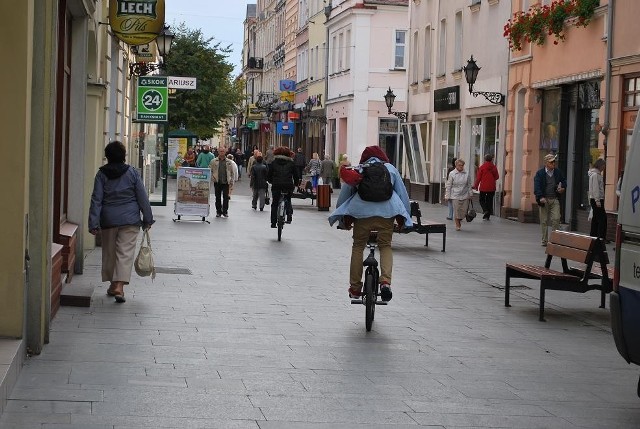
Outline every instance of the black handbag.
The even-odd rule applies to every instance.
[[[472,200],[469,200],[469,204],[466,216],[465,217],[466,221],[469,222],[473,221],[473,219],[477,216],[477,212],[476,211],[473,207],[473,203]]]

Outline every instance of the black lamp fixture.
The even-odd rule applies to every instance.
[[[165,26],[162,32],[156,37],[155,41],[157,46],[158,54],[162,57],[163,61],[159,63],[137,62],[129,64],[129,71],[130,77],[135,76],[135,77],[144,76],[154,71],[164,67],[164,58],[170,51],[173,40],[175,36],[169,29],[169,26]]]
[[[499,104],[503,106],[505,105],[505,97],[502,93],[495,92],[473,91],[473,86],[475,83],[480,69],[474,60],[473,56],[467,61],[467,66],[463,67],[465,78],[469,86],[469,93],[475,97],[479,95],[483,95],[488,101],[494,104]]]
[[[384,97],[386,105],[388,108],[388,114],[392,114],[402,121],[406,121],[408,116],[408,112],[400,112],[391,110],[393,106],[396,96],[393,92],[390,87],[389,88]]]
[[[308,114],[312,111],[313,105],[314,104],[313,101],[310,96],[309,96],[305,102],[304,101],[305,108],[305,112],[309,113]]]

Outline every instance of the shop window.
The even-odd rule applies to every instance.
[[[402,141],[399,126],[399,122],[397,119],[383,118],[379,118],[379,132],[378,143],[381,148],[386,154],[392,164],[402,172]]]
[[[483,162],[485,155],[492,154],[495,162],[497,155],[499,136],[499,116],[488,116],[490,117],[473,118],[471,130],[472,146],[474,151],[473,156],[474,157],[473,161],[476,171]]]
[[[624,108],[635,108],[637,109],[640,105],[640,77],[634,77],[632,78],[625,79],[624,84]]]
[[[555,89],[545,90],[542,99],[543,104],[542,109],[542,113],[540,151],[539,159],[542,160],[547,153],[557,153],[559,149],[561,98],[561,89]]]

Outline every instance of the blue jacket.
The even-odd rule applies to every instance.
[[[95,178],[89,214],[88,225],[89,230],[131,225],[152,225],[154,221],[148,197],[140,176],[137,170],[123,163],[108,164],[100,168]]]
[[[534,193],[536,202],[540,202],[540,199],[545,197],[545,193],[547,174],[545,168],[545,166],[537,171],[534,177]],[[554,178],[556,183],[560,183],[562,188],[566,189],[567,186],[566,179],[563,174],[558,168],[554,168],[553,173]]]
[[[347,215],[357,219],[378,216],[385,218],[393,218],[399,215],[405,218],[404,227],[411,227],[413,224],[410,213],[410,204],[409,197],[399,172],[391,163],[384,163],[390,173],[394,191],[392,196],[388,201],[375,202],[363,201],[357,193],[357,188],[344,183],[342,184],[341,191],[338,198],[336,210],[329,217],[329,222],[331,226],[338,221],[342,222],[343,217]],[[367,163],[378,162],[383,162],[374,156],[365,162]]]

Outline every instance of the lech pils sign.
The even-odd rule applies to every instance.
[[[168,122],[168,98],[167,77],[155,76],[144,76],[138,78],[137,105],[137,122]]]

